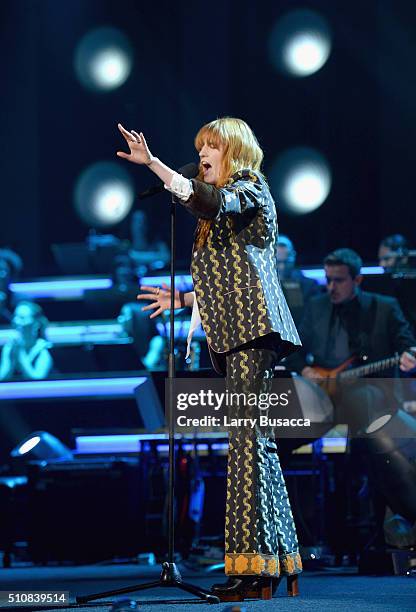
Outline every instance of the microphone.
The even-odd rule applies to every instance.
[[[186,178],[190,179],[194,178],[198,175],[199,171],[199,166],[194,163],[188,163],[177,170],[177,172]],[[158,184],[138,194],[139,199],[144,199],[165,191],[163,181]]]
[[[178,173],[189,179],[194,178],[198,175],[199,171],[199,165],[194,163],[189,163],[179,168]]]

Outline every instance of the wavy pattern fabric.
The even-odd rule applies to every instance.
[[[278,279],[275,251],[277,228],[276,208],[266,182],[258,173],[244,169],[234,175],[227,186],[218,190],[199,181],[193,181],[194,196],[183,205],[198,217],[212,217],[211,228],[206,243],[194,251],[191,266],[195,292],[203,326],[210,348],[217,352],[223,352],[271,332],[277,332],[286,343],[288,354],[301,343]]]
[[[267,576],[289,575],[302,572],[302,562],[299,554],[296,530],[274,438],[267,436],[267,432],[245,427],[239,429],[230,427],[227,484],[225,542],[225,565],[227,574],[259,574]],[[270,393],[274,368],[278,358],[277,352],[268,348],[260,348],[257,341],[226,355],[227,374],[226,378],[227,390],[235,394]],[[257,406],[244,406],[236,402],[230,409],[229,417],[244,418],[254,418],[259,416]]]
[[[267,184],[261,174],[248,170],[242,170],[234,175],[226,186],[220,189],[193,179],[193,196],[182,204],[197,218],[211,220],[208,236],[203,246],[194,249],[191,270],[198,307],[209,347],[224,362],[228,389],[246,393],[266,392],[270,387],[275,365],[279,359],[294,351],[301,343],[278,279],[275,251],[277,232],[276,208]],[[273,576],[299,573],[302,568],[294,522],[274,440],[264,432],[241,427],[230,432],[228,464],[225,543],[226,547],[225,564],[226,574],[257,574]],[[231,407],[230,416],[250,417],[250,407]]]

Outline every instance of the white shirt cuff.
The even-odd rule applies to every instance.
[[[192,184],[190,180],[175,172],[172,177],[170,185],[165,184],[164,187],[180,199],[186,201],[190,198],[193,192]]]

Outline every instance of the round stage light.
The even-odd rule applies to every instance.
[[[25,442],[21,444],[18,448],[16,452],[17,455],[23,455],[29,452],[38,444],[39,444],[40,440],[41,439],[39,435],[35,435]]]
[[[73,460],[73,454],[70,449],[63,444],[60,440],[51,434],[45,431],[37,431],[30,434],[23,440],[11,451],[10,455],[14,460]]]
[[[328,163],[322,155],[313,149],[305,148],[293,148],[281,155],[273,165],[269,173],[269,177],[272,189],[276,196],[278,206],[280,205],[288,212],[295,214],[303,214],[311,212],[321,206],[328,196],[331,188],[331,175]]]
[[[296,77],[305,77],[317,72],[328,60],[331,50],[331,32],[326,20],[316,12],[309,10],[296,10],[287,14],[280,19],[272,30],[269,40],[269,52],[272,63],[280,72]]]
[[[75,70],[81,83],[90,90],[107,91],[120,87],[127,79],[131,72],[133,55],[131,46],[126,36],[116,28],[102,27],[87,33],[78,44],[75,55]]]
[[[122,221],[130,211],[134,200],[134,189],[132,181],[127,171],[115,162],[98,162],[88,168],[81,174],[76,183],[74,195],[75,207],[82,220],[90,227],[100,228],[114,225]]]

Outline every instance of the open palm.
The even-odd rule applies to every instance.
[[[171,302],[171,290],[166,283],[162,283],[162,287],[160,288],[148,286],[140,286],[141,292],[137,297],[138,300],[143,300],[151,302],[149,305],[143,307],[142,311],[155,310],[151,315],[150,313],[150,318],[154,318],[162,313],[166,310],[170,310]],[[175,308],[181,308],[180,294],[178,290],[175,290],[175,299],[174,304]]]
[[[119,122],[118,128],[127,143],[131,153],[127,153],[122,151],[117,151],[117,156],[137,164],[144,164],[148,165],[152,160],[152,156],[150,152],[145,139],[143,133],[140,134],[133,130],[129,133]]]

